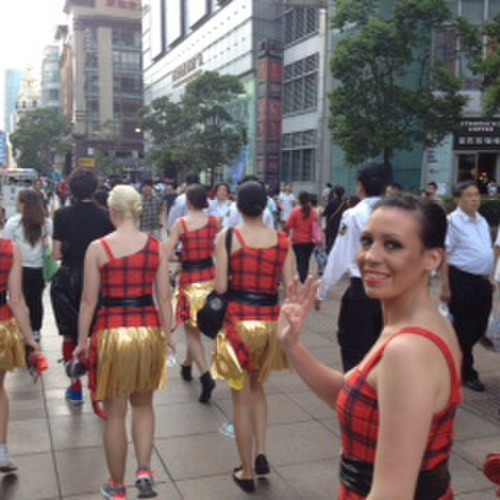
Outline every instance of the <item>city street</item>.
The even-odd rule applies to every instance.
[[[9,377],[8,386],[11,399],[10,449],[19,467],[18,475],[5,475],[0,483],[0,500],[99,499],[98,488],[108,478],[101,441],[101,423],[93,414],[88,399],[82,408],[72,408],[64,401],[64,389],[68,382],[62,366],[58,364],[60,346],[48,297],[46,292],[46,315],[42,344],[51,366],[42,381],[34,385],[28,374],[19,372]],[[171,500],[231,500],[249,498],[232,483],[231,471],[238,463],[236,448],[229,424],[232,410],[229,391],[223,382],[218,384],[211,405],[205,406],[197,402],[200,388],[198,382],[186,383],[180,379],[179,368],[170,369],[167,388],[156,396],[157,428],[153,465],[159,485],[159,498]],[[337,489],[337,464],[340,451],[338,425],[332,410],[314,397],[294,373],[281,373],[273,376],[268,385],[270,415],[269,419],[268,454],[273,470],[268,478],[259,480],[254,498],[280,500],[318,500],[335,498]],[[482,475],[481,468],[485,455],[492,450],[500,449],[500,371],[498,367],[500,356],[478,347],[476,351],[478,368],[487,386],[487,392],[482,394],[464,391],[464,404],[458,415],[457,435],[451,465],[452,479],[457,500],[494,499],[494,488]],[[342,285],[325,304],[321,312],[314,312],[304,333],[304,343],[320,358],[333,366],[340,366],[334,330]],[[130,446],[127,483],[133,484],[135,467],[132,446]],[[178,347],[178,360],[182,360],[184,345],[182,331],[175,333]],[[133,486],[129,491],[129,498],[137,498]]]

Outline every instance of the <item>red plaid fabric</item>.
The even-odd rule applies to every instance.
[[[183,247],[181,259],[182,262],[195,262],[205,260],[213,257],[215,249],[215,240],[218,230],[218,223],[216,217],[209,217],[206,225],[196,230],[189,231],[185,219],[181,217],[181,223],[184,231],[180,237]],[[215,267],[210,268],[201,270],[182,271],[179,282],[180,286],[197,283],[215,280]]]
[[[110,259],[107,263],[100,268],[101,286],[101,294],[103,298],[118,299],[130,299],[137,298],[147,295],[153,295],[153,285],[160,260],[160,242],[153,237],[149,237],[145,246],[139,252],[120,258],[115,258],[105,238],[100,240]],[[136,327],[145,326],[156,328],[160,326],[158,314],[154,305],[145,307],[100,307],[97,313],[94,330],[112,329],[122,327]]]
[[[380,417],[378,408],[377,393],[367,380],[369,372],[375,367],[382,358],[386,343],[362,370],[356,370],[345,384],[339,394],[337,401],[337,411],[341,429],[343,452],[344,456],[351,459],[374,464],[375,458]],[[429,437],[421,466],[422,471],[431,470],[449,459],[454,436],[454,420],[457,409],[462,399],[461,392],[461,384],[452,355],[447,345],[436,335],[428,331],[416,328],[401,331],[398,335],[410,334],[423,336],[437,345],[445,357],[449,365],[452,378],[451,395],[448,406],[442,411],[434,415],[429,433]],[[338,498],[345,500],[358,500],[364,498],[343,488]],[[443,499],[452,498],[448,493]]]
[[[0,292],[6,292],[8,284],[8,279],[13,263],[13,243],[9,240],[0,239]],[[12,318],[13,314],[9,306],[5,305],[0,307],[0,321],[6,321]]]
[[[231,290],[235,290],[256,293],[272,295],[277,293],[277,286],[282,273],[283,265],[289,249],[289,239],[284,233],[278,233],[278,244],[269,248],[252,248],[247,246],[239,230],[235,227],[234,234],[242,247],[231,255]],[[266,321],[277,321],[280,310],[280,306],[258,306],[242,304],[229,301],[225,324],[227,335],[242,367],[248,370],[249,350],[238,334],[234,326],[235,322],[247,320]]]

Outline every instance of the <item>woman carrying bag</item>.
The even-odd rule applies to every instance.
[[[43,200],[35,190],[24,190],[19,193],[17,207],[18,213],[9,219],[4,227],[3,234],[4,239],[13,240],[20,250],[23,270],[22,275],[22,289],[29,312],[29,317],[34,339],[38,342],[40,341],[44,310],[42,298],[45,285],[43,272],[44,256],[44,248],[51,245],[50,238],[52,231],[52,221],[47,218]]]
[[[202,391],[198,400],[202,403],[208,403],[215,387],[215,383],[210,374],[197,322],[197,313],[204,305],[207,297],[214,288],[215,270],[213,258],[215,248],[214,243],[218,228],[218,217],[209,217],[203,213],[208,206],[206,190],[201,185],[196,184],[189,187],[186,192],[187,216],[179,218],[173,225],[167,246],[168,257],[172,259],[177,244],[182,242],[181,267],[181,273],[178,287],[175,294],[176,305],[175,309],[177,324],[184,324],[187,346],[186,358],[181,367],[181,375],[184,381],[192,381],[192,363],[194,362],[199,372]]]

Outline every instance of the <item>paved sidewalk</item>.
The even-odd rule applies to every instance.
[[[11,399],[10,448],[19,467],[18,475],[4,476],[0,483],[0,500],[27,500],[60,499],[87,500],[100,498],[97,488],[108,478],[101,441],[101,423],[92,413],[88,401],[80,410],[69,407],[63,398],[67,381],[63,368],[56,362],[60,356],[60,339],[57,335],[50,305],[47,299],[42,345],[51,367],[40,384],[34,385],[27,373],[16,373],[8,377],[8,386]],[[156,471],[161,500],[235,500],[249,498],[234,485],[231,479],[231,470],[238,462],[234,439],[226,434],[226,426],[230,421],[232,406],[228,389],[222,382],[217,385],[212,404],[206,406],[196,402],[200,389],[199,382],[186,383],[179,378],[179,368],[170,369],[167,388],[156,396],[157,426],[153,466]],[[338,425],[332,411],[312,394],[294,373],[274,374],[267,386],[270,414],[269,419],[268,454],[273,470],[268,479],[260,480],[253,498],[279,500],[319,500],[336,498],[339,446]],[[486,393],[480,395],[465,390],[465,402],[457,418],[457,438],[451,463],[452,478],[457,500],[490,500],[495,497],[494,488],[483,476],[480,470],[486,453],[500,448],[500,419],[497,412],[500,407],[500,355],[477,347],[477,364],[488,388]],[[334,332],[341,288],[318,313],[314,312],[304,333],[304,342],[320,359],[333,366],[340,366]],[[130,446],[127,481],[133,483],[134,463],[132,446]],[[182,359],[184,349],[183,332],[177,332],[178,359]],[[137,498],[136,489],[129,488],[129,498]]]

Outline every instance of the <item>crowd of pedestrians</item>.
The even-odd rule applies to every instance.
[[[455,210],[447,216],[434,184],[427,184],[423,196],[408,195],[397,183],[388,184],[384,166],[371,161],[358,169],[355,197],[348,198],[342,185],[327,185],[318,204],[309,192],[294,193],[290,183],[274,199],[255,176],[245,176],[234,195],[225,181],[214,186],[211,197],[196,174],[188,174],[183,192],[175,195],[171,188],[159,192],[152,181],[132,185],[101,186],[92,171],[78,168],[68,179],[66,196],[51,220],[47,215],[46,197],[40,184],[19,194],[18,214],[6,222],[0,242],[0,472],[16,470],[7,448],[8,400],[4,385],[5,372],[25,365],[25,347],[37,358],[43,345],[43,258],[48,245],[61,265],[49,288],[65,364],[81,363],[87,373],[94,412],[104,420],[103,446],[110,478],[100,491],[104,499],[126,499],[125,472],[128,439],[125,424],[129,404],[132,412],[132,437],[136,460],[136,485],[141,499],[157,495],[151,463],[155,429],[154,392],[165,385],[167,351],[175,352],[174,333],[182,325],[186,341],[185,357],[180,367],[182,380],[192,383],[195,368],[200,382],[199,403],[209,404],[218,379],[227,382],[232,394],[234,428],[239,461],[231,474],[235,485],[248,494],[256,490],[255,478],[272,472],[267,447],[267,402],[265,384],[274,371],[293,368],[311,390],[337,412],[341,428],[340,499],[400,499],[450,500],[453,496],[448,464],[454,437],[454,418],[462,397],[462,386],[478,392],[487,390],[474,366],[473,348],[484,336],[493,302],[491,279],[496,261],[489,225],[479,212],[481,199],[477,185],[469,180],[454,187]],[[319,362],[302,344],[301,331],[310,311],[321,308],[323,300],[346,274],[351,279],[341,301],[337,332],[343,372]],[[197,317],[208,297],[216,292],[228,305],[211,353],[206,353]],[[66,400],[73,405],[85,404],[81,378],[74,376],[66,390]],[[318,282],[310,274],[310,258],[318,248],[328,257]],[[441,285],[440,300],[448,306],[452,324],[439,310],[428,285],[439,277]],[[500,455],[490,455],[485,472],[495,483],[500,476]]]

